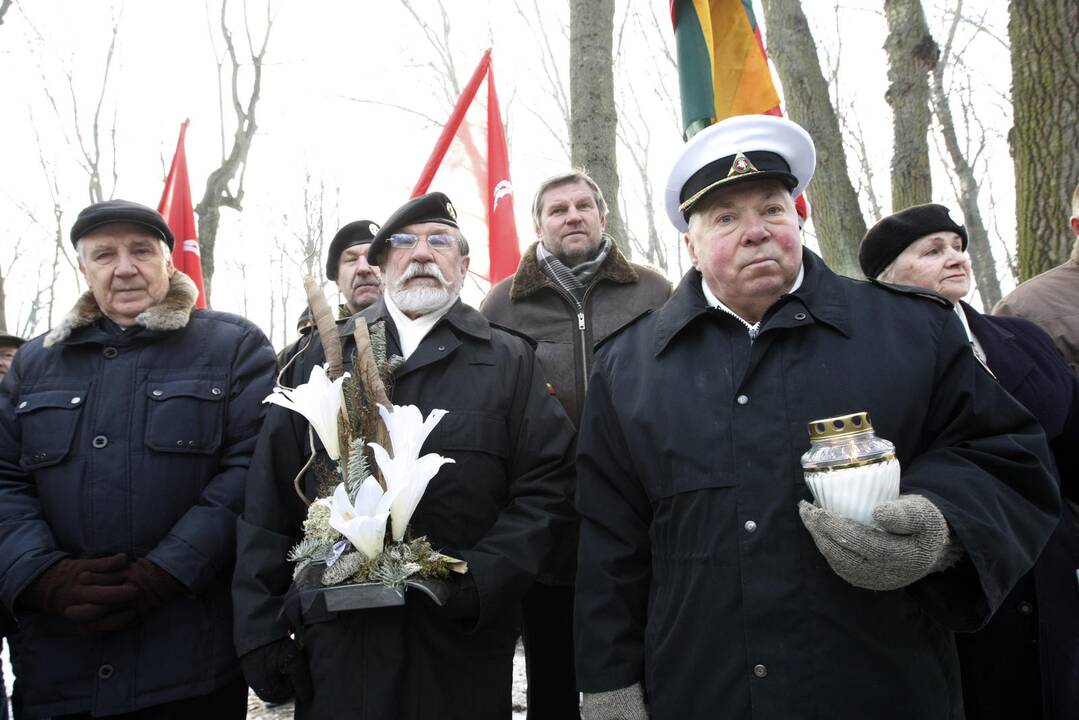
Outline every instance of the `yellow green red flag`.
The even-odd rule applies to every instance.
[[[730,116],[752,114],[780,114],[780,101],[771,76],[751,0],[671,0],[671,14],[675,30],[684,133],[687,139],[704,127]]]

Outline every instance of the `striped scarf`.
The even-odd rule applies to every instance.
[[[599,250],[595,258],[570,268],[546,249],[542,242],[538,243],[536,247],[536,259],[542,271],[557,285],[567,292],[580,304],[587,288],[606,259],[612,247],[610,237],[605,235]]]

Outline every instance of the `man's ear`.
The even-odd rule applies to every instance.
[[[1074,216],[1070,218],[1070,225],[1075,235],[1079,237],[1079,216]]]
[[[694,244],[691,240],[689,234],[685,234],[681,237],[686,246],[693,267],[699,269]]]
[[[467,255],[461,258],[462,262],[462,278],[467,274],[470,263],[470,256]]]

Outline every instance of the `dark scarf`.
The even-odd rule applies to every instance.
[[[542,272],[557,285],[570,294],[578,303],[582,302],[585,292],[609,254],[612,245],[609,237],[604,236],[603,241],[595,258],[577,265],[571,268],[566,266],[562,261],[552,254],[540,242],[536,247],[536,257]]]

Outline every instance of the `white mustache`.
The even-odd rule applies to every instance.
[[[401,287],[409,280],[418,276],[429,276],[434,278],[440,282],[443,286],[447,286],[448,282],[436,263],[432,262],[424,263],[412,262],[406,269],[397,281],[397,287]]]

